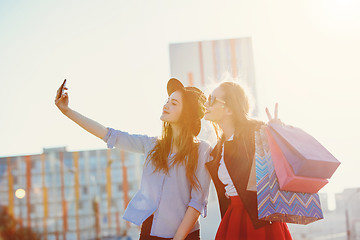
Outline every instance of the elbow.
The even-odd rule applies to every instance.
[[[205,218],[207,215],[207,201],[199,202],[200,201],[191,200],[188,206],[191,207],[196,210],[199,214],[200,215]]]

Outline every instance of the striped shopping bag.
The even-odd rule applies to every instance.
[[[323,214],[321,208],[320,200],[318,194],[314,193],[305,193],[286,191],[280,190],[279,183],[277,179],[266,134],[266,127],[264,127],[255,132],[256,152],[255,150],[256,168],[256,181],[258,210],[258,217],[260,220],[277,221],[300,224],[305,224],[305,225],[318,220],[323,219]]]

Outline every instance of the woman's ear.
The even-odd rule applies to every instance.
[[[233,115],[233,113],[231,109],[225,106],[225,110],[224,108],[225,112],[225,114],[231,116],[229,115]]]

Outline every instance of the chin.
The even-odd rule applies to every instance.
[[[212,121],[211,117],[206,114],[205,113],[204,118],[205,120]]]
[[[161,121],[170,123],[171,122],[170,119],[169,119],[165,116],[162,115],[160,118]]]

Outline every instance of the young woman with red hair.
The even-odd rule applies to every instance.
[[[62,113],[87,131],[104,140],[109,148],[116,147],[129,151],[144,153],[146,157],[142,177],[140,189],[131,200],[122,218],[137,225],[142,225],[140,237],[141,240],[172,239],[200,240],[198,216],[202,213],[206,216],[207,195],[209,191],[210,177],[204,163],[208,161],[211,148],[207,143],[197,139],[201,126],[201,120],[205,111],[204,105],[206,98],[200,90],[194,87],[185,87],[176,79],[170,79],[167,84],[168,100],[163,107],[163,111],[160,118],[163,122],[163,128],[162,137],[158,138],[141,135],[135,135],[105,127],[73,110],[68,105],[68,93],[60,94],[61,89],[57,90],[60,97],[55,98],[55,103]]]

